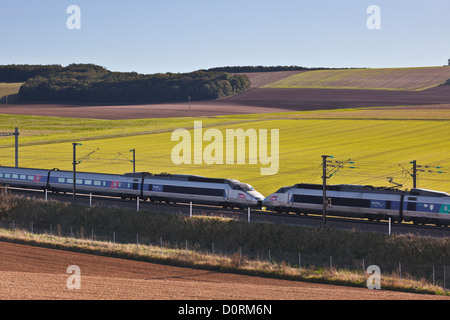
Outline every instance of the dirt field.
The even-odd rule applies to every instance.
[[[114,300],[118,299],[181,300],[202,300],[207,299],[218,300],[326,300],[347,299],[370,300],[385,300],[450,299],[442,296],[424,295],[328,285],[315,284],[220,273],[209,271],[167,266],[85,254],[0,242],[0,299],[103,299]],[[80,268],[81,286],[79,290],[68,290],[67,281],[72,274],[66,273],[67,267],[75,265]]]
[[[4,104],[0,104],[0,114],[9,114],[72,117],[113,120],[120,119],[129,119],[212,116],[258,113],[269,113],[326,109],[384,106],[425,105],[450,104],[450,85],[441,86],[421,91],[404,91],[355,89],[315,89],[275,88],[262,88],[266,85],[302,72],[303,71],[282,71],[278,72],[246,73],[251,82],[251,89],[243,93],[222,99],[210,101],[198,101],[178,103],[131,105],[62,104]]]
[[[450,86],[446,85],[422,91],[353,90],[349,89],[283,89],[255,88],[238,95],[218,100],[210,101],[191,102],[190,107],[187,103],[132,105],[115,105],[111,106],[93,105],[34,104],[16,104],[0,105],[0,114],[7,114],[72,117],[113,120],[118,119],[132,119],[178,117],[191,117],[257,113],[269,113],[326,109],[384,106],[423,105],[450,104]]]

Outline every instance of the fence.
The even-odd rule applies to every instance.
[[[80,240],[95,246],[100,242],[107,243],[113,248],[121,244],[135,246],[135,251],[141,251],[143,247],[151,246],[154,252],[158,252],[166,257],[171,254],[188,260],[196,256],[215,256],[229,257],[233,259],[235,267],[240,267],[251,261],[256,261],[275,266],[288,266],[292,269],[297,269],[299,275],[304,272],[313,273],[328,277],[333,277],[340,273],[349,272],[361,281],[367,278],[366,268],[371,265],[376,265],[380,268],[383,277],[395,278],[397,283],[406,282],[410,280],[419,281],[424,284],[438,286],[446,290],[450,274],[448,266],[428,265],[417,265],[408,263],[387,261],[372,261],[368,259],[358,259],[339,256],[326,256],[309,253],[283,251],[269,248],[261,249],[249,248],[244,245],[240,246],[226,246],[219,243],[203,243],[186,239],[176,239],[164,237],[158,235],[140,234],[126,234],[118,230],[113,230],[107,234],[97,232],[93,229],[81,227],[75,228],[58,224],[44,224],[32,221],[13,221],[0,222],[0,228],[11,231],[14,237],[25,234],[31,237],[39,235],[46,235],[52,241],[59,237],[70,243]]]

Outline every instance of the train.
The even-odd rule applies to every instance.
[[[164,173],[160,174],[152,174],[147,172],[129,173],[123,175],[85,172],[76,172],[75,183],[76,193],[82,193],[112,196],[127,198],[137,198],[159,202],[192,202],[198,204],[220,205],[226,208],[249,208],[260,207],[264,197],[250,185],[234,179],[219,179],[193,175],[171,174]],[[47,190],[54,193],[65,192],[73,192],[73,171],[63,171],[56,169],[48,170],[42,169],[20,168],[0,166],[0,184],[7,185],[12,187]]]
[[[85,172],[77,172],[75,184],[77,193],[103,195],[134,199],[140,199],[166,203],[187,202],[198,204],[218,205],[227,208],[236,208],[245,209],[249,208],[262,209],[271,212],[305,214],[322,214],[323,206],[323,186],[318,184],[308,184],[302,183],[284,187],[265,197],[250,185],[234,179],[211,178],[195,175],[171,174],[166,173],[154,174],[146,172],[128,173],[123,175]],[[342,185],[326,185],[326,196],[327,215],[345,217],[362,218],[374,221],[391,219],[397,222],[412,222],[416,224],[433,224],[443,226],[450,226],[450,194],[438,191],[416,188],[409,190],[400,190],[391,188],[362,185],[340,184]],[[0,166],[0,185],[8,185],[13,187],[45,190],[55,192],[73,192],[73,172],[71,171],[8,167]]]
[[[431,224],[446,226],[450,226],[450,194],[438,191],[416,188],[406,191],[383,187],[377,187],[366,185],[358,185],[343,184],[339,185],[327,185],[325,202],[327,215],[343,217],[362,218],[374,221],[391,219],[395,222],[412,222],[416,224]],[[268,210],[287,213],[318,214],[323,214],[323,185],[317,184],[307,184],[303,183],[281,188],[264,199],[262,203]]]

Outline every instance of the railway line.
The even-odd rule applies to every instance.
[[[139,200],[122,199],[118,197],[77,193],[75,202],[73,199],[73,194],[69,192],[63,193],[46,193],[41,190],[12,187],[8,187],[7,191],[14,194],[37,199],[41,199],[54,200],[88,206],[115,207],[141,211],[143,214],[153,212],[168,214],[180,214],[188,216],[206,216],[221,217],[254,223],[272,223],[303,227],[316,228],[326,228],[334,230],[366,232],[372,232],[388,234],[409,234],[422,236],[441,237],[450,237],[450,228],[424,224],[425,225],[417,225],[410,223],[391,222],[383,220],[379,221],[369,221],[368,219],[350,218],[331,216],[327,216],[326,223],[324,226],[322,216],[313,214],[305,215],[280,213],[258,209],[245,210],[241,209],[222,208],[221,206],[194,204],[183,202],[170,203],[154,202]]]

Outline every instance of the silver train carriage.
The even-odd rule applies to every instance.
[[[226,207],[236,207],[240,208],[255,207],[260,207],[264,197],[251,186],[233,179],[219,179],[190,175],[155,174],[145,173],[133,173],[121,175],[81,172],[76,172],[76,192],[103,195],[116,196],[124,198],[135,198],[139,197],[144,200],[172,202],[188,202],[219,205]],[[66,171],[22,168],[6,167],[0,166],[0,184],[23,188],[48,190],[55,193],[73,191],[73,171]]]
[[[409,191],[404,191],[368,186],[343,184],[327,186],[326,194],[327,214],[336,216],[364,218],[377,221],[390,218],[394,221],[404,221],[416,223],[429,223],[446,226],[450,225],[450,195],[442,192],[416,188]],[[289,187],[283,187],[263,200],[263,205],[266,209],[281,212],[290,212],[308,214],[322,214],[323,206],[323,194],[322,185],[316,184],[297,184]]]

